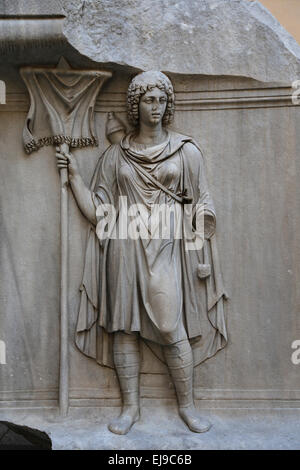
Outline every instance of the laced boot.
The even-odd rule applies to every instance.
[[[165,346],[164,351],[165,357],[176,392],[179,410],[179,414],[191,431],[199,433],[205,432],[209,430],[211,426],[209,422],[200,417],[195,407],[193,397],[193,356],[191,347],[188,340],[184,340],[171,345]]]
[[[123,435],[128,433],[132,426],[140,418],[139,397],[139,379],[140,359],[138,339],[134,334],[128,334],[121,332],[116,332],[114,335],[114,343],[113,350],[115,367],[120,386],[123,404],[121,414],[108,425],[108,429],[113,433]]]

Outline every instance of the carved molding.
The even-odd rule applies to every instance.
[[[236,389],[211,389],[195,388],[194,393],[196,400],[207,401],[215,400],[226,401],[254,401],[253,407],[256,401],[282,401],[286,400],[294,402],[300,409],[300,390],[252,389],[248,390]],[[0,409],[8,404],[19,403],[26,401],[30,402],[49,401],[57,402],[58,396],[58,389],[47,389],[43,390],[27,390],[5,391],[0,392]],[[101,388],[70,388],[70,399],[74,401],[96,400],[110,400],[119,401],[120,397],[119,391],[117,387],[105,387]],[[141,398],[157,399],[171,399],[175,397],[174,390],[166,387],[141,386]]]
[[[258,390],[222,389],[209,389],[195,388],[194,393],[195,399],[200,400],[282,400],[298,400],[300,405],[300,390],[278,390],[262,389]],[[74,389],[76,388],[70,390],[70,398],[77,399],[109,398],[118,399],[120,395],[118,389],[104,388],[102,390],[94,388],[92,389]],[[174,390],[166,387],[142,386],[141,389],[141,397],[144,398],[158,399],[163,398],[171,398],[175,397]]]
[[[56,16],[34,17],[25,16],[18,18],[12,16],[4,18],[2,14],[0,17],[0,50],[2,54],[10,54],[14,51],[26,46],[31,48],[31,51],[46,48],[60,47],[65,46],[67,42],[63,32],[63,27],[64,17],[60,15]]]
[[[297,106],[292,103],[292,90],[289,86],[279,88],[268,88],[239,90],[204,91],[182,92],[176,93],[176,110],[180,111],[204,111],[213,110],[236,109],[268,108],[275,107],[293,107]],[[118,113],[126,113],[126,93],[102,93],[96,102],[95,111],[99,113],[106,113],[110,111],[114,111]],[[7,93],[7,103],[0,106],[0,112],[27,112],[29,107],[29,99],[27,93]]]
[[[212,110],[235,109],[282,107],[295,106],[292,102],[292,89],[284,87],[272,90],[260,89],[231,91],[226,91],[208,92],[204,91],[198,92],[180,92],[176,94],[176,101],[175,106],[177,111],[195,111]],[[103,93],[100,99],[97,100],[95,110],[97,112],[105,112],[112,111],[126,113],[125,100],[125,94],[115,94]]]

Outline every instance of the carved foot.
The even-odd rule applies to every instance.
[[[210,429],[211,425],[211,423],[207,421],[206,421],[198,415],[198,411],[196,410],[195,406],[191,405],[190,407],[183,408],[179,408],[179,413],[181,417],[186,424],[192,432],[194,432],[201,433],[206,432]]]
[[[140,416],[139,407],[133,406],[124,407],[119,417],[115,418],[108,426],[108,428],[111,432],[116,434],[123,435],[127,434],[135,422],[139,420]]]

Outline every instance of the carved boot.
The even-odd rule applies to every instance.
[[[165,346],[164,351],[165,357],[176,392],[179,410],[179,414],[191,431],[199,433],[208,431],[212,427],[210,423],[199,416],[194,404],[193,395],[193,356],[191,347],[188,340],[184,340],[172,345]]]
[[[140,418],[139,399],[139,380],[140,358],[138,338],[134,335],[126,334],[122,332],[116,332],[114,335],[114,359],[115,367],[119,382],[123,402],[122,411],[119,417],[115,418],[108,426],[108,429],[115,434],[127,434],[131,427]]]

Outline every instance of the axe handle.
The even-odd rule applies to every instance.
[[[60,201],[61,221],[61,273],[60,296],[60,365],[59,388],[59,404],[61,416],[65,416],[68,414],[69,402],[69,359],[68,320],[68,169],[60,169],[61,195]],[[69,151],[69,146],[63,143],[60,147],[61,151],[68,153]]]

